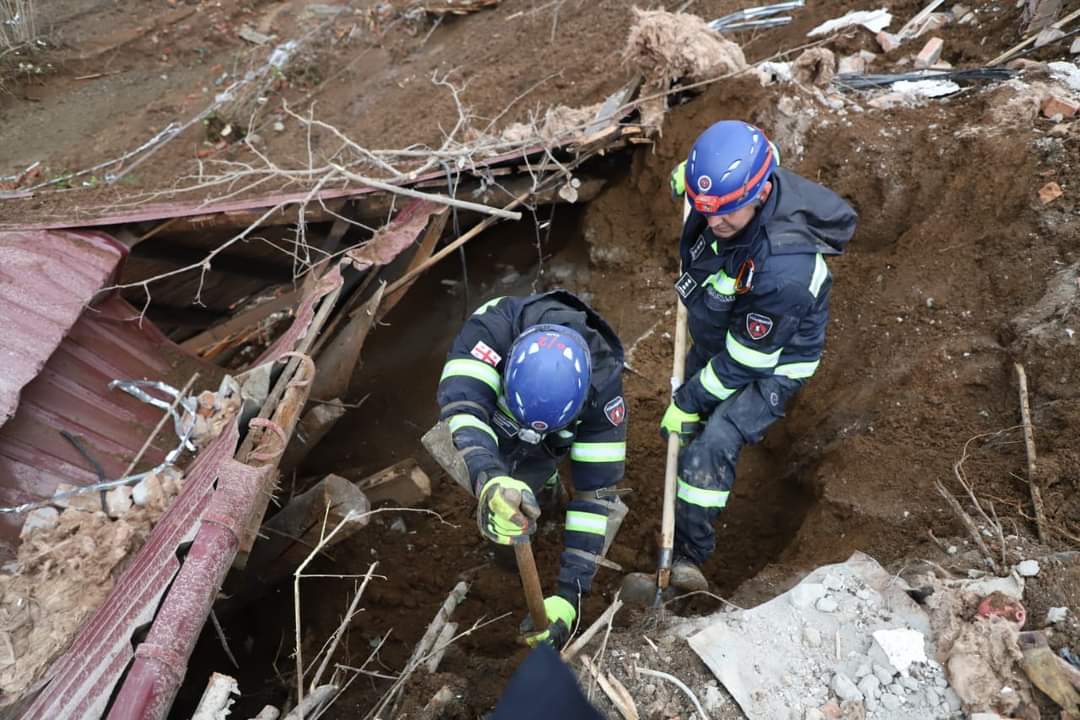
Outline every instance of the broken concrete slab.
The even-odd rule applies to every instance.
[[[873,630],[913,629],[929,638],[930,628],[927,614],[905,593],[906,583],[895,578],[867,556],[857,552],[847,563],[817,568],[791,591],[755,608],[733,612],[721,612],[707,619],[706,627],[687,639],[694,650],[727,689],[750,720],[783,717],[803,717],[812,708],[829,716],[824,709],[838,685],[847,697],[843,703],[835,702],[839,718],[841,706],[856,705],[865,713],[863,704],[876,686],[882,698],[873,698],[875,718],[886,720],[915,717],[948,718],[937,700],[932,708],[924,689],[944,681],[942,667],[930,663],[922,664],[915,694],[902,689],[894,701],[884,701],[884,681],[892,683],[894,673],[883,668],[879,677],[869,656]],[[825,596],[837,602],[836,612],[820,613],[813,605]],[[866,680],[869,695],[854,682]],[[830,593],[825,584],[842,588]]]
[[[356,487],[364,493],[373,505],[389,500],[399,507],[415,507],[424,503],[431,496],[431,482],[429,477],[417,463],[415,459],[409,458],[379,472],[356,481]]]
[[[874,644],[872,650],[873,655],[880,651],[886,662],[880,664],[893,668],[905,676],[913,663],[927,663],[927,658],[925,650],[926,639],[923,633],[905,628],[899,628],[890,630],[880,630],[873,633]]]

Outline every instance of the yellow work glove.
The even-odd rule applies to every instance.
[[[511,545],[518,536],[535,533],[536,521],[541,513],[536,497],[527,484],[507,476],[497,476],[488,480],[482,487],[478,497],[477,522],[481,534],[490,541],[502,545]]]
[[[521,624],[520,629],[524,641],[529,647],[534,647],[540,644],[549,644],[557,651],[561,650],[568,640],[576,618],[576,610],[573,604],[561,596],[556,595],[545,599],[544,606],[549,623],[548,628],[540,632],[534,632],[532,618],[527,616]]]
[[[681,445],[685,445],[699,432],[701,425],[700,414],[687,412],[678,407],[673,399],[667,409],[661,421],[660,428],[661,436],[666,440],[670,433],[676,433],[679,437]]]

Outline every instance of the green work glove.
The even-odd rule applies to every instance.
[[[535,647],[540,644],[549,644],[557,651],[561,650],[568,640],[576,618],[576,610],[573,604],[561,596],[556,595],[545,599],[544,605],[549,624],[547,629],[541,632],[535,632],[532,618],[527,616],[521,624],[520,630],[525,643],[530,647]]]
[[[507,476],[496,476],[487,481],[482,487],[478,497],[477,522],[481,534],[490,541],[502,545],[511,545],[518,536],[535,533],[536,521],[541,512],[535,496],[527,484]]]
[[[680,439],[680,445],[685,445],[700,431],[701,421],[699,414],[683,411],[672,399],[662,419],[660,426],[661,436],[666,440],[671,432],[678,435]]]
[[[683,161],[674,168],[670,178],[670,186],[673,199],[677,199],[685,194],[685,171],[686,161]]]

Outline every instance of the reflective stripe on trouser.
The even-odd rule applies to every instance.
[[[717,406],[699,435],[680,453],[677,484],[675,550],[701,565],[715,550],[715,533],[712,523],[726,503],[734,483],[737,460],[744,445],[760,441],[768,427],[782,416],[787,403],[802,383],[785,377],[772,377],[751,383]]]
[[[559,594],[567,598],[574,598],[589,591],[597,566],[594,557],[602,554],[605,546],[609,511],[607,504],[591,500],[574,499],[568,505],[564,535],[564,551],[561,556],[560,569],[558,580]]]

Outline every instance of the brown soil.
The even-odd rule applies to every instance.
[[[1010,533],[1034,535],[1012,363],[1027,366],[1048,519],[1058,532],[1047,544],[1056,551],[1080,545],[1080,458],[1075,447],[1080,363],[1068,328],[1075,296],[1050,310],[1050,332],[1032,333],[1012,321],[1040,301],[1054,273],[1080,260],[1080,226],[1070,194],[1080,148],[1076,128],[1050,135],[1051,122],[1018,112],[1011,87],[977,88],[946,102],[882,111],[828,110],[808,91],[745,80],[720,84],[671,112],[655,145],[606,161],[609,184],[586,208],[541,208],[529,223],[501,226],[468,247],[469,296],[462,294],[460,264],[448,261],[423,279],[371,337],[350,394],[370,399],[347,416],[308,462],[300,477],[341,469],[374,471],[412,455],[436,478],[430,508],[441,516],[403,512],[407,533],[392,531],[387,513],[311,568],[314,573],[361,574],[374,559],[387,579],[373,582],[338,658],[345,664],[362,664],[384,633],[392,632],[369,669],[396,673],[456,580],[464,577],[472,586],[456,617],[463,627],[498,618],[454,644],[437,675],[410,686],[405,709],[421,707],[445,681],[464,688],[461,717],[473,717],[491,707],[524,651],[514,643],[523,608],[517,578],[498,568],[473,527],[472,502],[432,467],[415,441],[435,417],[434,392],[442,359],[467,307],[489,297],[559,285],[587,294],[633,350],[625,387],[630,406],[629,515],[610,557],[628,570],[651,570],[659,521],[663,452],[656,428],[667,399],[679,208],[668,197],[666,176],[704,126],[721,117],[743,118],[771,130],[789,167],[836,190],[856,207],[862,221],[849,253],[829,262],[835,281],[829,342],[821,369],[762,444],[743,453],[734,497],[718,523],[718,550],[706,568],[718,592],[749,604],[777,593],[802,571],[862,550],[890,567],[914,557],[941,558],[927,531],[963,546],[963,530],[934,489],[936,479],[958,492],[953,467],[970,437],[1004,431],[971,443],[963,469],[981,499],[992,501]],[[300,110],[317,100],[317,115],[373,148],[434,141],[456,115],[451,98],[428,80],[437,71],[469,83],[461,99],[480,118],[491,119],[529,89],[495,125],[525,120],[533,110],[596,103],[627,79],[617,61],[632,18],[627,2],[565,0],[556,21],[550,6],[507,0],[496,9],[415,29],[403,22],[372,30],[364,21],[375,2],[356,2],[325,29],[327,40],[274,88],[259,120],[271,124],[284,99]],[[223,71],[241,72],[269,51],[249,49],[234,33],[244,23],[293,38],[315,26],[298,2],[117,3],[98,13],[91,1],[55,3],[62,40],[34,60],[54,66],[45,75],[8,80],[0,105],[5,131],[4,176],[41,159],[48,177],[119,155],[173,120],[191,117],[207,104]],[[236,714],[282,700],[291,681],[291,587],[282,587],[251,613],[228,624],[244,696]],[[194,168],[196,150],[208,148],[201,125],[164,147],[123,190],[91,188],[5,203],[4,220],[32,221],[79,206],[113,202],[129,191],[165,187]],[[983,25],[947,27],[945,59],[961,65],[985,61],[1015,42],[1017,9],[980,8]],[[313,579],[303,585],[305,656],[311,657],[340,621],[351,585],[346,579]],[[847,0],[801,11],[790,27],[737,37],[751,62],[804,43],[808,28],[862,5]],[[390,683],[362,676],[325,717],[362,717]],[[1076,606],[1076,580],[1037,580],[1031,618],[1055,603]],[[213,633],[205,635],[188,678],[196,697],[210,671],[234,672],[216,653]],[[259,129],[271,157],[298,160],[305,142],[294,122],[283,133]],[[555,574],[561,541],[557,522],[539,532],[536,559],[548,587]],[[582,619],[588,623],[605,606],[622,577],[602,568]],[[854,30],[835,41],[838,54],[874,47],[865,30]],[[1050,179],[1066,188],[1066,196],[1044,208],[1035,194]],[[736,9],[735,0],[701,1],[693,9],[706,18]],[[922,8],[921,0],[890,3],[901,22]],[[1074,620],[1053,642],[1079,647],[1080,633]],[[882,69],[914,49],[906,47],[877,61]],[[218,159],[248,158],[233,144]],[[681,611],[714,609],[705,601]],[[194,704],[182,695],[176,713]]]

